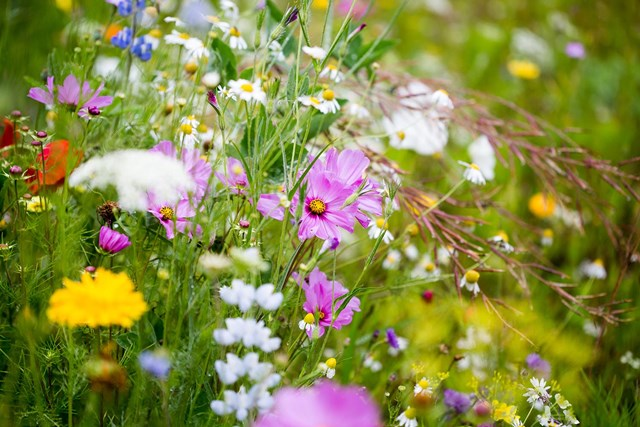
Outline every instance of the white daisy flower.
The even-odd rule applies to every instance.
[[[218,29],[222,31],[223,33],[227,33],[230,30],[231,26],[230,24],[222,20],[217,16],[213,15],[209,15],[204,18],[208,22],[212,25],[212,29]]]
[[[337,363],[336,359],[332,357],[328,359],[324,362],[319,364],[319,367],[323,375],[330,379],[331,379],[335,376],[336,370],[335,370]]]
[[[164,22],[168,23],[172,23],[177,27],[184,27],[185,25],[185,23],[178,18],[169,16],[164,18]]]
[[[465,288],[469,291],[475,296],[481,291],[479,287],[478,282],[480,275],[476,270],[470,270],[465,273],[460,283],[460,288]]]
[[[185,46],[191,37],[188,33],[184,32],[180,32],[176,30],[172,30],[170,34],[164,36],[165,43],[175,45]]]
[[[514,252],[515,248],[509,244],[509,239],[507,234],[503,231],[499,231],[496,235],[488,239],[489,243],[495,244],[496,247],[503,252],[508,254]]]
[[[541,241],[540,241],[542,246],[550,246],[553,244],[553,240],[554,234],[552,229],[545,229],[542,234]]]
[[[340,110],[340,106],[335,97],[335,93],[330,89],[326,89],[316,96],[303,96],[298,98],[298,101],[304,105],[313,107],[320,111],[322,114],[334,113]]]
[[[396,419],[399,427],[418,427],[418,422],[416,418],[416,410],[410,407],[409,407],[399,415]]]
[[[228,82],[230,92],[238,96],[239,99],[247,102],[254,101],[264,104],[266,104],[266,93],[262,89],[261,81],[259,80],[253,82],[243,79],[233,80]]]
[[[388,226],[384,218],[379,218],[374,221],[371,221],[368,228],[368,235],[371,239],[376,240],[384,233],[382,239],[385,244],[389,244],[390,242],[394,240],[394,236],[388,231]]]
[[[314,59],[319,60],[323,60],[327,57],[327,53],[323,48],[319,47],[313,47],[305,46],[303,47],[302,48],[303,52]]]
[[[299,329],[303,330],[307,332],[313,332],[316,328],[314,315],[311,313],[307,313],[304,318],[304,319],[299,321],[298,325]]]
[[[416,265],[411,274],[411,277],[422,278],[429,278],[438,277],[440,274],[440,269],[437,267],[428,254],[425,254]]]
[[[340,71],[336,65],[332,64],[328,64],[321,72],[319,75],[320,78],[328,78],[332,80],[336,83],[339,83],[344,80],[344,74]]]
[[[584,261],[580,266],[580,271],[582,275],[588,278],[601,280],[606,279],[607,273],[602,260],[599,258],[593,261]]]
[[[389,250],[382,264],[382,268],[386,270],[396,269],[399,265],[401,259],[401,255],[399,251],[395,250]]]
[[[245,50],[248,46],[237,27],[234,26],[230,28],[226,34],[229,39],[229,45],[232,49]]]
[[[433,391],[433,389],[430,384],[426,377],[422,377],[422,379],[415,384],[414,389],[414,396],[420,395],[424,395],[428,396],[432,395]]]
[[[217,90],[220,96],[228,100],[230,99],[234,101],[238,100],[237,99],[237,95],[229,88],[225,86],[218,86]]]
[[[478,165],[472,163],[470,164],[465,162],[459,161],[458,163],[466,167],[463,176],[466,180],[476,185],[481,185],[481,186],[486,184],[486,180],[480,169]]]
[[[410,260],[414,261],[418,258],[419,252],[417,248],[414,244],[406,244],[403,248],[404,255]]]
[[[193,148],[199,141],[199,136],[197,130],[200,124],[200,123],[192,114],[181,119],[178,133],[178,137],[187,148]]]

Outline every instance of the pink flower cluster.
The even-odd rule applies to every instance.
[[[382,197],[378,191],[379,185],[375,180],[367,178],[365,172],[371,162],[360,150],[346,150],[339,152],[334,148],[327,152],[325,159],[317,161],[306,176],[303,183],[306,187],[306,193],[304,197],[302,215],[298,222],[299,226],[298,237],[303,241],[314,237],[339,243],[341,238],[339,227],[352,233],[357,220],[365,228],[370,222],[369,215],[382,216]],[[285,211],[280,194],[262,194],[256,208],[264,215],[283,221]],[[294,216],[299,202],[297,193],[291,202],[290,211]]]

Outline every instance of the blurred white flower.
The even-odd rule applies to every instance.
[[[597,259],[593,261],[583,261],[579,268],[581,274],[586,277],[592,279],[596,279],[601,280],[606,279],[607,273],[602,260],[601,259]]]
[[[262,90],[261,81],[259,80],[253,82],[243,79],[231,80],[228,83],[230,92],[246,102],[255,101],[266,105],[266,93]]]
[[[495,176],[496,156],[493,148],[486,135],[482,135],[471,143],[468,148],[468,152],[471,158],[472,163],[477,165],[485,178],[489,181],[493,180]]]
[[[106,189],[110,186],[114,187],[118,194],[118,202],[121,208],[126,211],[147,211],[149,195],[153,194],[156,199],[171,203],[177,203],[179,199],[183,197],[185,192],[189,192],[195,190],[195,184],[181,160],[172,158],[161,153],[142,150],[130,149],[111,152],[101,157],[94,157],[77,168],[71,175],[69,179],[69,186],[74,187],[85,185],[91,188]]]
[[[476,185],[480,185],[481,186],[486,184],[486,180],[479,167],[475,164],[470,164],[465,162],[459,161],[458,163],[466,167],[466,168],[463,174],[464,179]]]
[[[233,318],[227,318],[225,321],[226,328],[214,330],[213,334],[215,341],[222,345],[228,346],[240,342],[246,347],[256,347],[267,353],[277,350],[280,347],[281,339],[276,337],[271,337],[271,332],[269,328],[265,327],[264,322],[253,319]]]
[[[303,46],[302,49],[304,53],[317,60],[323,60],[327,55],[327,53],[323,48],[319,47],[315,47]]]

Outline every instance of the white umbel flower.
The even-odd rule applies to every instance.
[[[226,328],[214,330],[213,334],[215,341],[222,345],[228,346],[240,342],[246,347],[256,347],[267,353],[277,350],[280,346],[281,341],[280,338],[272,338],[270,329],[265,326],[263,321],[257,321],[254,319],[232,318],[227,318],[225,321]]]
[[[118,194],[118,202],[121,208],[126,211],[145,211],[148,207],[148,198],[151,193],[158,199],[170,203],[177,203],[186,193],[195,189],[195,184],[181,161],[167,156],[161,153],[142,150],[130,149],[111,152],[101,157],[94,157],[77,168],[71,175],[69,179],[69,185],[73,187],[82,186],[98,189],[105,189],[111,186],[115,188]]]
[[[470,164],[465,162],[459,161],[458,163],[466,167],[466,168],[463,174],[464,179],[476,185],[481,185],[481,186],[486,184],[486,180],[479,167],[479,166],[473,163]]]

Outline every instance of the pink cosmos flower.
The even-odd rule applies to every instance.
[[[347,200],[353,193],[352,189],[338,181],[331,180],[329,174],[313,172],[308,173],[307,186],[307,191],[305,196],[303,212],[299,227],[298,237],[302,240],[310,239],[314,236],[324,240],[333,239],[340,241],[341,236],[338,226],[352,233],[354,230],[355,216],[357,212],[357,204],[352,204],[345,206]]]
[[[270,217],[280,221],[284,220],[285,208],[281,202],[281,196],[277,193],[272,193],[270,194],[262,194],[258,200],[257,209],[260,213],[264,216]]]
[[[124,234],[118,232],[106,226],[102,226],[100,230],[99,237],[99,244],[100,248],[107,252],[111,254],[115,254],[123,250],[131,245],[129,238]]]
[[[339,180],[344,184],[352,188],[353,192],[360,191],[359,195],[356,201],[358,208],[358,212],[355,216],[364,228],[368,227],[370,220],[366,213],[378,216],[382,216],[382,197],[378,191],[379,185],[374,179],[367,178],[365,184],[366,171],[371,161],[366,157],[362,151],[356,150],[345,150],[339,153],[334,147],[328,151],[324,162],[320,161],[316,162],[313,169],[317,171],[324,171],[335,175],[335,179]]]
[[[245,193],[245,189],[248,185],[248,181],[247,176],[241,162],[237,159],[229,156],[226,168],[225,174],[218,172],[215,173],[216,177],[226,186],[227,186],[232,193],[241,195]]]
[[[165,203],[158,202],[151,196],[148,203],[149,212],[157,218],[164,227],[166,231],[166,235],[167,239],[174,239],[176,231],[188,235],[192,238],[194,230],[197,235],[202,234],[202,228],[198,225],[194,226],[190,219],[196,215],[196,211],[192,206],[190,200],[187,198],[180,200],[177,205],[173,206]]]
[[[196,189],[193,195],[194,200],[194,204],[199,203],[205,195],[209,194],[209,181],[212,171],[211,165],[201,157],[201,152],[197,149],[185,149],[181,151],[180,159],[196,185]],[[159,143],[149,150],[153,152],[159,152],[171,158],[178,158],[177,150],[171,141],[164,140]],[[184,198],[188,198],[188,194],[184,194]]]
[[[280,389],[274,396],[274,405],[270,411],[258,418],[252,427],[315,427],[322,426],[345,427],[382,427],[379,409],[365,388],[354,386],[341,386],[329,381],[322,381],[309,388],[302,388],[298,389],[290,387]]]
[[[75,110],[80,106],[77,114],[82,117],[89,117],[89,109],[97,109],[105,107],[112,103],[114,97],[108,96],[99,96],[104,86],[104,82],[101,82],[98,88],[93,93],[88,82],[83,82],[82,90],[76,77],[72,75],[68,75],[65,79],[62,86],[57,86],[58,94],[57,99],[59,103],[64,104]],[[54,96],[53,77],[47,77],[47,91],[40,88],[31,88],[28,94],[29,97],[48,106],[54,105]]]
[[[335,329],[340,329],[344,326],[350,324],[353,318],[354,312],[360,311],[360,301],[357,297],[353,297],[339,314],[334,314],[343,303],[343,299],[340,298],[348,293],[348,289],[343,286],[339,281],[328,281],[326,274],[321,272],[317,266],[311,273],[300,282],[306,298],[303,308],[306,312],[314,315],[318,322],[318,336],[323,336],[326,327],[332,327]],[[311,337],[315,331],[307,329],[307,334]],[[299,280],[300,278],[297,274],[293,277]]]

